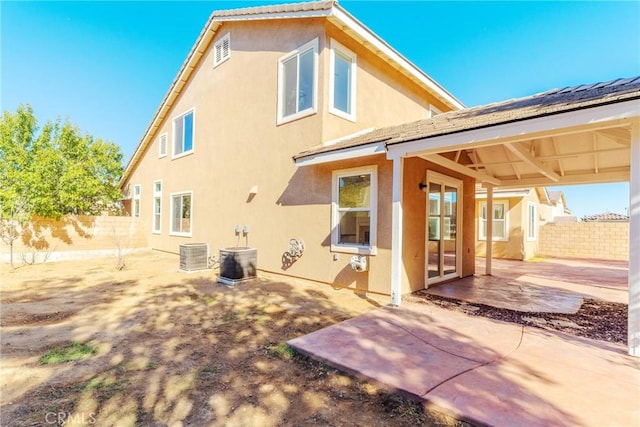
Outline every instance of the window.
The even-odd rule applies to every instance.
[[[493,233],[492,241],[509,241],[508,232],[508,201],[498,201],[493,203]],[[479,222],[479,240],[486,240],[486,236],[487,206],[486,202],[482,202],[480,207],[481,211]]]
[[[375,254],[376,250],[377,206],[377,170],[375,166],[333,172],[332,189],[332,234],[331,249],[335,251],[368,254]]]
[[[154,182],[154,186],[153,209],[153,233],[161,233],[161,217],[162,195],[162,180],[158,180]]]
[[[528,202],[528,217],[527,232],[527,236],[528,240],[536,240],[537,236],[537,208],[535,204],[531,202]]]
[[[193,151],[194,118],[194,111],[192,110],[174,119],[174,141],[173,156],[175,157],[188,154]]]
[[[159,157],[165,157],[167,154],[167,133],[160,135],[158,143],[159,147]]]
[[[335,41],[331,39],[331,47],[330,66],[331,70],[330,79],[330,112],[337,115],[350,120],[355,121],[355,105],[356,83],[356,55]]]
[[[192,227],[192,195],[191,191],[186,193],[174,194],[171,195],[171,234],[191,237]]]
[[[137,218],[138,217],[140,217],[140,213],[141,193],[141,185],[135,185],[134,187],[133,202],[133,216]]]
[[[282,123],[315,113],[316,109],[316,94],[318,40],[315,39],[279,60],[278,71],[279,80],[278,89],[278,123]]]
[[[224,36],[214,44],[214,67],[219,65],[225,61],[230,58],[230,33],[228,33]]]

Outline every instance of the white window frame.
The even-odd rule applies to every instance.
[[[367,255],[377,255],[377,212],[378,208],[377,199],[377,165],[372,165],[363,167],[333,171],[332,176],[332,205],[331,238],[331,244],[330,251],[337,252]],[[340,238],[339,234],[340,212],[344,210],[351,211],[363,211],[363,208],[353,208],[339,209],[339,178],[364,174],[371,174],[369,217],[370,215],[369,241],[369,245],[365,246],[357,244],[349,244],[339,243]]]
[[[527,241],[533,241],[537,240],[538,231],[537,206],[534,202],[527,202]],[[533,236],[531,235],[530,231],[533,231]],[[533,213],[531,212],[533,207]]]
[[[213,49],[213,64],[214,68],[218,66],[226,61],[230,58],[231,47],[230,36],[230,32],[228,32],[215,43]],[[226,44],[226,49],[224,48]],[[220,52],[220,55],[217,54]]]
[[[193,204],[194,200],[193,195],[193,191],[183,191],[172,193],[170,195],[170,236],[192,237],[194,227],[193,214]],[[185,196],[189,195],[191,199],[190,212],[190,228],[189,232],[174,231],[174,198],[178,196]]]
[[[157,234],[161,234],[162,224],[162,180],[155,180],[153,183],[153,195],[152,214],[153,212],[152,221],[152,233]],[[160,201],[159,202],[160,210],[157,214],[156,212],[156,200]],[[159,226],[160,227],[156,228],[156,215],[158,215],[158,222]],[[160,186],[160,190],[156,189],[158,183]]]
[[[494,200],[493,203],[494,206],[499,205],[503,205],[505,216],[504,220],[505,234],[504,238],[496,238],[495,235],[492,239],[493,242],[502,241],[509,241],[509,202],[506,200]],[[478,216],[478,240],[482,241],[486,241],[486,219],[482,219],[482,212],[484,207],[488,215],[487,205],[487,201],[480,202],[480,212]],[[496,221],[503,221],[499,220],[493,219],[493,223],[494,225],[493,230],[496,231],[495,225]],[[493,212],[490,214],[493,215]]]
[[[136,184],[133,188],[132,216],[138,219],[141,215],[141,184]]]
[[[159,158],[162,158],[167,156],[168,141],[168,136],[166,132],[159,135],[158,142]]]
[[[193,153],[195,149],[195,137],[196,133],[195,129],[196,125],[196,115],[195,108],[190,108],[182,113],[173,117],[172,122],[172,134],[173,138],[172,151],[172,159],[175,159],[189,155]],[[192,145],[190,150],[181,152],[176,155],[176,126],[175,124],[178,119],[184,119],[190,112],[193,116],[192,125]],[[184,132],[182,138],[184,149]],[[183,127],[184,130],[184,124]]]
[[[277,123],[278,125],[290,122],[316,113],[318,100],[318,65],[319,61],[318,48],[318,38],[316,38],[301,46],[297,49],[278,59],[278,66]],[[314,60],[313,69],[313,87],[312,92],[313,94],[312,107],[305,109],[284,117],[284,107],[285,103],[284,94],[284,62],[293,57],[304,53],[310,49],[313,49],[313,56]],[[299,59],[298,61],[298,72],[299,70]]]
[[[357,55],[333,39],[331,39],[330,46],[330,67],[329,112],[338,116],[354,122],[356,121],[356,100],[357,68]],[[350,108],[351,112],[345,112],[335,107],[335,72],[336,56],[339,52],[343,56],[348,57],[351,61],[351,78],[349,90]]]

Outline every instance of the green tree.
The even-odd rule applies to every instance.
[[[122,154],[118,145],[84,134],[68,121],[46,122],[40,130],[31,105],[20,105],[15,113],[5,111],[0,121],[0,234],[11,250],[11,262],[13,266],[13,243],[35,215],[57,219],[66,215],[97,215],[107,211],[117,210],[121,192],[118,185],[122,172]]]

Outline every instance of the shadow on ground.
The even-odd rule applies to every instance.
[[[112,259],[99,264],[65,263],[38,265],[3,273],[2,302],[2,394],[0,424],[4,426],[43,425],[157,425],[178,424],[223,426],[232,425],[365,425],[369,426],[418,425],[461,425],[457,421],[425,410],[419,401],[403,397],[297,354],[285,345],[287,341],[373,309],[368,301],[350,293],[316,285],[296,285],[259,279],[229,287],[215,283],[212,271],[189,275],[176,273],[177,257],[154,253],[134,257],[127,262],[128,270],[114,273]],[[91,343],[98,348],[92,357],[53,366],[40,366],[39,359],[47,350],[64,347],[74,342]]]

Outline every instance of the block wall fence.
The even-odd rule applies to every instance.
[[[574,222],[572,223],[548,223],[540,228],[538,255],[551,257],[584,258],[614,260],[629,260],[629,222]]]
[[[24,261],[31,262],[55,261],[66,259],[77,259],[116,255],[119,250],[128,253],[147,248],[147,239],[141,221],[137,218],[122,216],[67,216],[58,220],[36,217],[31,224],[14,243],[14,262],[18,264]],[[10,260],[10,247],[4,242],[0,242],[0,262],[7,264]]]

